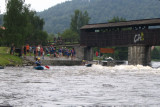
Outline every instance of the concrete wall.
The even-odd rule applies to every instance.
[[[74,46],[74,47],[76,54],[76,58],[80,59],[78,60],[83,60],[84,58],[84,48],[86,48],[81,46],[77,45],[79,46]]]
[[[93,59],[93,53],[94,55],[93,48],[92,47],[88,47],[78,46],[73,47],[75,48],[76,54],[76,58],[78,58],[80,60],[85,60],[92,61]]]
[[[137,64],[142,65],[146,66],[151,64],[151,47],[149,46],[132,46],[128,47],[128,64],[131,65],[139,65]]]
[[[84,48],[84,59],[90,61],[94,60],[93,59],[93,53],[94,55],[93,48],[91,47],[88,47]]]
[[[45,67],[45,65],[56,66],[69,66],[82,65],[82,61],[80,60],[42,60],[42,63]]]

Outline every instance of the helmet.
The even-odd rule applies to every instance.
[[[40,60],[40,58],[36,58],[39,60]]]

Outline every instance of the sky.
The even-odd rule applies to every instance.
[[[26,5],[27,4],[31,4],[31,9],[36,11],[39,12],[49,8],[59,3],[65,2],[66,1],[70,1],[68,0],[25,0]],[[5,0],[0,0],[0,12],[1,14],[5,12]]]

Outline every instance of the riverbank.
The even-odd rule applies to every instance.
[[[14,55],[10,55],[10,48],[6,47],[0,47],[0,66],[17,66],[22,65],[22,59],[19,57]]]
[[[18,55],[14,54],[16,55],[10,55],[10,48],[8,47],[0,47],[0,66],[33,66],[34,62],[35,62],[34,57],[35,56],[29,56],[27,55],[26,57],[22,56],[23,57],[18,57]],[[81,65],[82,63],[82,61],[77,59],[77,57],[75,60],[71,60],[71,58],[61,57],[62,58],[57,58],[46,56],[45,57],[43,60],[42,56],[40,56],[41,60],[43,65],[48,65],[52,66],[51,65],[57,66],[61,65],[60,66],[64,65],[68,66]]]

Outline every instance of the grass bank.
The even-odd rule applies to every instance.
[[[19,57],[14,55],[10,55],[10,48],[6,47],[0,47],[0,66],[13,66],[22,65],[22,59]]]

